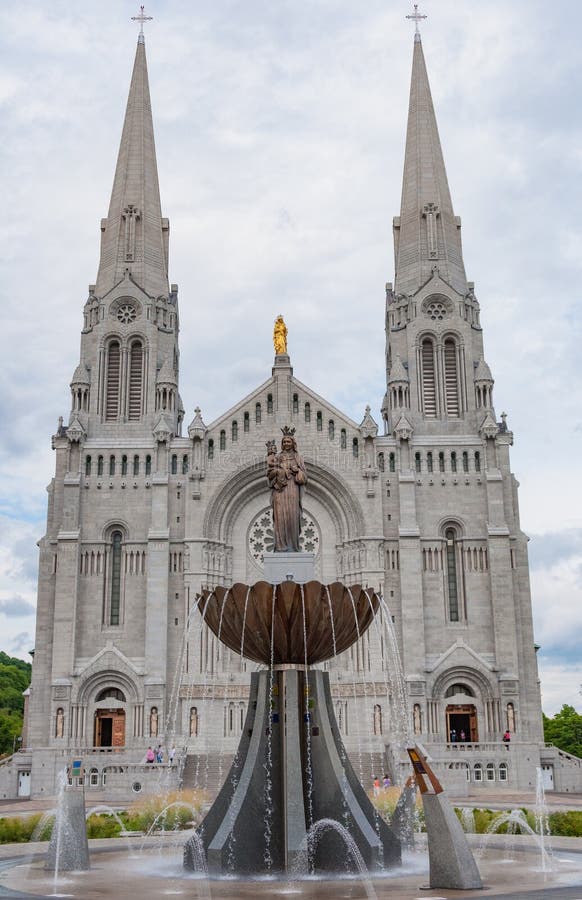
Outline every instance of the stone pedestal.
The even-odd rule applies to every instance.
[[[309,581],[315,580],[315,557],[313,553],[299,552],[284,552],[276,553],[267,551],[264,555],[264,579],[271,584],[279,584],[285,580],[293,581],[298,584],[303,584]]]
[[[444,793],[424,793],[422,796],[428,844],[431,889],[475,890],[483,887],[479,872],[465,834],[452,806]]]
[[[342,743],[333,710],[328,673],[294,666],[282,666],[280,670],[259,672],[252,675],[248,711],[243,733],[233,765],[221,791],[198,831],[206,852],[210,872],[217,874],[262,874],[290,871],[310,826],[321,819],[333,819],[347,830],[355,842],[368,868],[372,870],[400,863],[400,845],[392,831],[378,815],[354,773]],[[315,870],[345,871],[350,858],[345,841],[331,829],[321,836],[313,855]],[[185,866],[191,867],[190,857],[185,852]]]
[[[84,789],[76,787],[65,787],[63,794],[59,799],[58,807],[47,853],[45,868],[49,870],[61,872],[70,871],[84,871],[90,868],[89,852],[86,828]]]

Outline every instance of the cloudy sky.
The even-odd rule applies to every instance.
[[[163,209],[171,221],[170,278],[181,286],[181,391],[189,419],[198,403],[207,423],[271,374],[273,317],[285,313],[295,374],[358,421],[368,401],[378,421],[384,388],[384,283],[393,278],[392,217],[398,214],[412,47],[409,0],[245,0],[152,0],[146,38]],[[462,216],[466,268],[481,304],[487,359],[494,373],[496,412],[506,411],[515,439],[511,464],[521,484],[521,525],[530,537],[532,587],[544,709],[551,715],[566,701],[582,709],[582,126],[581,5],[561,0],[424,0],[423,39],[455,209]],[[3,320],[0,453],[0,648],[24,656],[33,645],[37,541],[44,531],[46,492],[54,464],[49,442],[59,415],[69,416],[69,381],[77,363],[83,303],[97,270],[100,218],[106,215],[135,46],[134,4],[123,0],[89,3],[0,1],[0,249]]]

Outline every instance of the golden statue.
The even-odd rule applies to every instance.
[[[273,338],[275,353],[276,355],[285,354],[287,353],[287,336],[288,330],[286,326],[282,315],[278,315],[274,324]]]

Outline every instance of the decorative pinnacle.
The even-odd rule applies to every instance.
[[[154,18],[151,16],[146,16],[144,12],[144,5],[141,5],[139,15],[131,17],[132,21],[140,21],[140,31],[138,37],[138,43],[144,43],[144,39],[143,24],[146,21],[150,21]]]
[[[414,13],[406,16],[407,19],[415,22],[415,40],[418,41],[420,40],[420,35],[419,22],[427,18],[427,16],[419,12],[418,5],[416,2],[414,5]]]

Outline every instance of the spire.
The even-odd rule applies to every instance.
[[[464,296],[468,289],[463,262],[459,219],[454,215],[423,51],[419,30],[415,34],[400,218],[394,220],[396,271],[395,290],[397,294],[412,294],[429,279],[436,267],[442,278]]]
[[[100,265],[97,278],[96,293],[102,297],[127,274],[150,296],[169,295],[167,267],[168,220],[162,218],[144,38],[140,31],[108,214],[101,224],[102,236]]]

